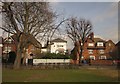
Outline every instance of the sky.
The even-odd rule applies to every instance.
[[[72,16],[80,18],[83,18],[87,20],[90,20],[93,26],[93,30],[95,37],[99,37],[105,40],[109,40],[110,39],[115,43],[119,42],[118,41],[118,3],[116,2],[52,2],[51,5],[52,9],[57,12],[60,16],[61,18],[65,17],[63,18],[68,18]],[[62,34],[64,32],[65,28],[66,27],[62,26],[61,27]],[[71,44],[70,42],[69,44]]]
[[[115,43],[119,42],[118,41],[118,3],[117,1],[119,0],[104,0],[100,1],[94,2],[96,0],[89,0],[89,3],[88,0],[80,0],[82,2],[79,2],[79,0],[76,0],[72,1],[74,0],[69,0],[69,2],[66,0],[51,0],[53,1],[50,4],[50,5],[54,12],[55,10],[60,16],[58,20],[61,20],[63,18],[68,18],[72,16],[78,17],[79,18],[83,18],[87,20],[90,20],[93,26],[93,31],[96,37],[99,37],[105,39],[103,40],[108,40],[110,39]],[[60,30],[62,35],[60,36],[64,37],[66,36],[65,33],[65,27],[63,26],[61,26]],[[67,41],[68,39],[68,45],[67,43],[68,48],[72,48],[73,43],[71,42],[69,38],[66,38]],[[0,29],[0,36],[2,35],[2,31]],[[41,0],[37,0],[35,1],[39,1]],[[115,1],[117,2],[112,2]],[[50,0],[48,0],[50,1],[52,1]],[[1,26],[1,22],[0,24]],[[69,46],[70,45],[72,46]]]

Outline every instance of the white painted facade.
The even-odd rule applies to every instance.
[[[65,54],[67,47],[66,45],[68,44],[65,42],[53,42],[53,43],[50,48],[50,52],[53,53],[59,53],[59,51],[63,51]]]
[[[50,42],[50,46],[48,47],[44,47],[41,49],[41,53],[48,52],[53,53],[57,53],[55,54],[60,53],[66,54],[65,53],[67,49],[67,41],[66,41],[62,39],[58,38],[56,39],[55,39]]]
[[[47,48],[43,48],[42,50],[41,48],[41,53],[47,52]]]

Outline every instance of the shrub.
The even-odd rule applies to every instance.
[[[44,59],[70,59],[70,56],[61,54],[51,53],[46,53],[44,57],[41,58]]]

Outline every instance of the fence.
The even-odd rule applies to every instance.
[[[69,64],[71,60],[69,59],[33,59],[33,65],[44,64]]]
[[[78,61],[73,60],[69,59],[29,59],[25,61],[27,62],[25,63],[32,65],[46,64],[78,64]],[[90,64],[93,65],[113,65],[113,61],[111,60],[91,60]]]

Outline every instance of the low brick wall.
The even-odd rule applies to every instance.
[[[91,65],[113,65],[113,61],[111,60],[91,60]]]

